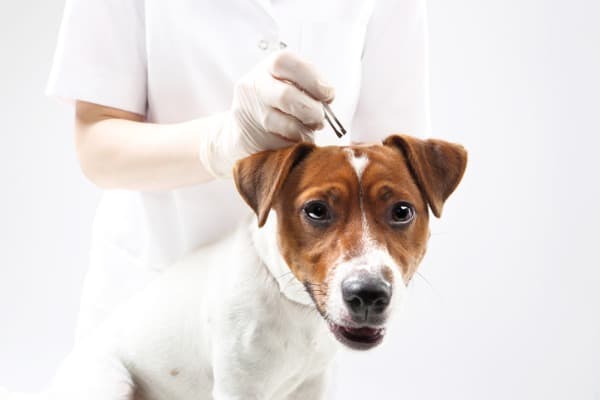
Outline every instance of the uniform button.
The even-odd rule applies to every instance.
[[[283,42],[279,42],[279,45],[280,49],[285,49],[287,46],[287,44]]]
[[[258,42],[258,47],[262,50],[266,50],[269,46],[268,42],[266,40],[262,39]]]

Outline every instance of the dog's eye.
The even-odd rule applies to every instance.
[[[397,226],[401,226],[405,225],[409,223],[413,220],[415,216],[415,212],[414,207],[410,204],[406,202],[400,202],[393,205],[390,211],[390,224]]]
[[[331,221],[331,216],[328,205],[322,201],[310,201],[304,206],[303,210],[307,218],[312,221],[321,223]]]

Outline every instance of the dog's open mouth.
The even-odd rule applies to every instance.
[[[355,350],[368,350],[380,344],[385,334],[385,328],[380,328],[364,327],[356,328],[343,326],[330,322],[329,325],[330,329],[338,341]]]

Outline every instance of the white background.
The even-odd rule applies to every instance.
[[[430,250],[411,289],[412,297],[399,329],[388,336],[386,346],[370,353],[341,355],[336,382],[335,399],[600,399],[600,22],[600,3],[593,0],[551,1],[532,0],[474,1],[430,0],[431,87],[434,135],[463,143],[471,155],[465,180],[447,204],[442,220],[434,224]],[[62,1],[21,1],[0,4],[0,384],[14,389],[31,390],[43,388],[72,343],[81,284],[86,269],[91,223],[99,192],[80,174],[72,142],[72,124],[69,108],[43,96],[62,11]]]

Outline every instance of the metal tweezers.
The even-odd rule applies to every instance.
[[[339,138],[343,137],[346,133],[346,129],[342,125],[332,111],[330,107],[326,102],[322,102],[324,111],[325,118],[338,137]]]

